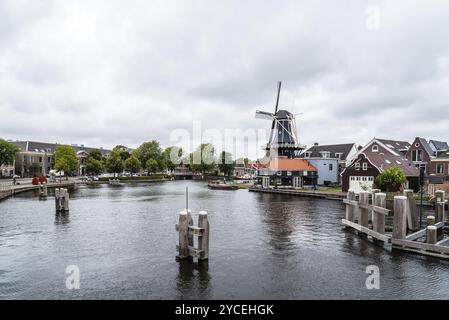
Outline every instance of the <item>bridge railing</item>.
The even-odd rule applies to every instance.
[[[4,192],[11,191],[13,187],[13,183],[11,182],[2,182],[4,183],[0,183],[0,192]]]

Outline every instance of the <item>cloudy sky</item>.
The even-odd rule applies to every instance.
[[[367,143],[372,137],[411,140],[416,136],[448,140],[449,110],[449,1],[422,1],[418,0],[372,1],[252,1],[88,0],[0,0],[0,137],[110,147],[120,143],[134,148],[144,141],[157,139],[165,146],[171,145],[170,136],[174,129],[192,130],[193,121],[201,121],[202,129],[260,129],[269,127],[269,123],[253,118],[257,109],[273,111],[278,79],[283,81],[281,107],[302,115],[297,118],[301,143]]]

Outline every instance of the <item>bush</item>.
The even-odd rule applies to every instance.
[[[333,185],[334,184],[330,181],[325,180],[324,182],[324,186],[327,187],[332,187]]]
[[[402,186],[407,180],[401,168],[397,167],[393,167],[383,171],[376,179],[376,183],[377,187],[383,191],[390,192],[394,192],[399,191]]]

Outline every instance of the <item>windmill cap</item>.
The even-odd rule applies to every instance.
[[[292,117],[293,115],[293,114],[286,110],[279,110],[276,114],[277,117],[280,118],[285,118]]]

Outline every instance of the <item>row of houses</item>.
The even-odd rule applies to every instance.
[[[404,141],[386,140],[374,138],[357,153],[350,161],[345,169],[341,172],[342,184],[342,190],[347,191],[352,188],[357,192],[368,189],[372,189],[375,185],[375,180],[378,175],[385,170],[392,167],[397,167],[401,168],[407,179],[407,187],[416,191],[419,189],[421,172],[423,177],[429,182],[442,184],[449,180],[449,147],[448,143],[434,140],[428,140],[418,137],[411,143]]]
[[[421,169],[427,182],[436,184],[449,183],[449,144],[445,142],[418,137],[412,142],[374,138],[363,147],[353,143],[329,145],[320,145],[316,143],[310,148],[303,151],[298,158],[273,157],[267,165],[258,165],[256,177],[256,184],[266,188],[274,186],[300,188],[313,185],[341,185],[343,192],[353,189],[357,192],[373,189],[378,175],[388,168],[399,167],[404,173],[407,179],[406,187],[418,191],[420,184]],[[268,176],[273,177],[269,182]]]
[[[1,177],[12,177],[13,175],[17,175],[23,178],[32,177],[36,175],[47,175],[50,171],[54,169],[54,155],[56,148],[61,145],[57,143],[49,143],[29,141],[8,141],[17,146],[20,150],[17,154],[13,164],[1,167]],[[86,170],[85,168],[88,155],[94,148],[73,144],[72,147],[75,151],[78,159],[77,175],[86,175]],[[98,147],[103,156],[106,156],[112,151]]]

